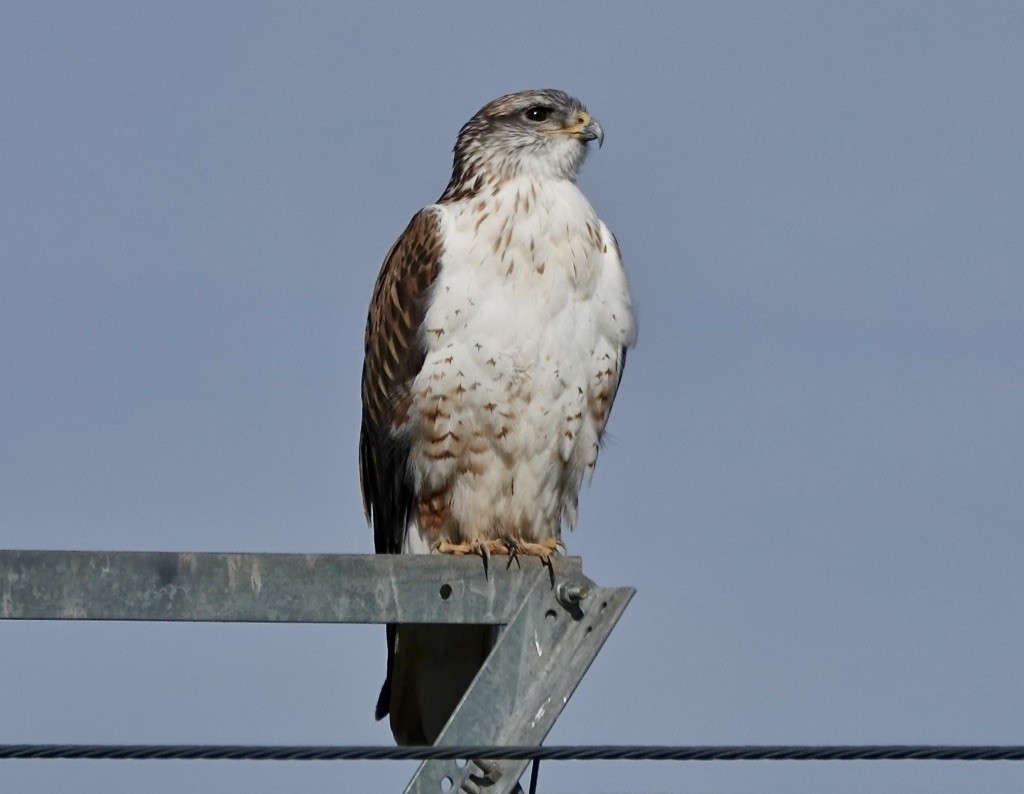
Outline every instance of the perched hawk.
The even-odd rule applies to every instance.
[[[361,486],[378,553],[516,553],[548,556],[559,545],[562,523],[575,523],[579,486],[592,472],[629,348],[635,335],[630,296],[616,240],[575,184],[590,142],[603,140],[602,128],[578,100],[559,90],[535,90],[506,95],[484,106],[462,129],[456,142],[452,178],[438,201],[417,213],[386,257],[374,289],[366,328],[359,453]],[[487,626],[388,626],[388,670],[375,713],[378,719],[390,713],[392,730],[399,744],[432,744],[488,653],[495,636]]]

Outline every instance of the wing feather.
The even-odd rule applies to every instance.
[[[396,553],[401,551],[415,496],[408,467],[409,443],[401,432],[408,419],[411,383],[423,365],[425,354],[421,333],[429,290],[438,273],[442,248],[438,210],[430,206],[416,214],[386,256],[376,283],[370,305],[365,338],[365,355],[362,376],[362,419],[359,447],[360,481],[367,520],[373,525],[376,553]]]

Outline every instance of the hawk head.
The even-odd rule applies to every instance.
[[[542,89],[517,92],[496,99],[484,106],[462,127],[456,143],[452,179],[441,199],[463,198],[474,194],[483,188],[517,176],[529,176],[575,180],[587,154],[587,143],[597,140],[599,147],[603,140],[603,131],[599,123],[590,116],[580,101],[560,90]]]

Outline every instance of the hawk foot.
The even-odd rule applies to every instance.
[[[433,545],[432,550],[441,554],[489,556],[495,555],[516,557],[520,555],[541,557],[545,560],[553,554],[564,552],[565,547],[561,540],[553,538],[547,539],[539,543],[525,541],[510,537],[484,541],[479,539],[456,544],[445,541],[438,541]]]
[[[525,541],[513,538],[503,538],[501,542],[507,547],[506,553],[513,557],[521,555],[539,557],[546,562],[553,555],[564,551],[564,544],[558,539],[550,538],[538,543]]]
[[[487,558],[492,554],[508,554],[505,543],[499,540],[483,541],[477,540],[456,544],[445,541],[439,541],[433,545],[433,551],[444,554],[461,555],[475,555]]]

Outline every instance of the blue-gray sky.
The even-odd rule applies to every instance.
[[[361,339],[367,302],[381,258],[411,215],[444,188],[457,127],[491,97],[526,87],[559,86],[581,97],[608,132],[580,182],[623,245],[642,328],[611,423],[611,436],[568,546],[600,584],[636,584],[639,594],[549,739],[556,743],[1024,743],[1024,13],[1018,3],[556,4],[341,5],[334,3],[2,3],[0,21],[0,548],[369,552],[359,501],[355,457]],[[0,742],[385,743],[391,736],[371,715],[384,664],[379,627],[1,624]],[[1024,778],[1012,764],[545,764],[544,792],[1005,792]],[[412,765],[2,762],[4,790],[102,792],[399,790]]]

